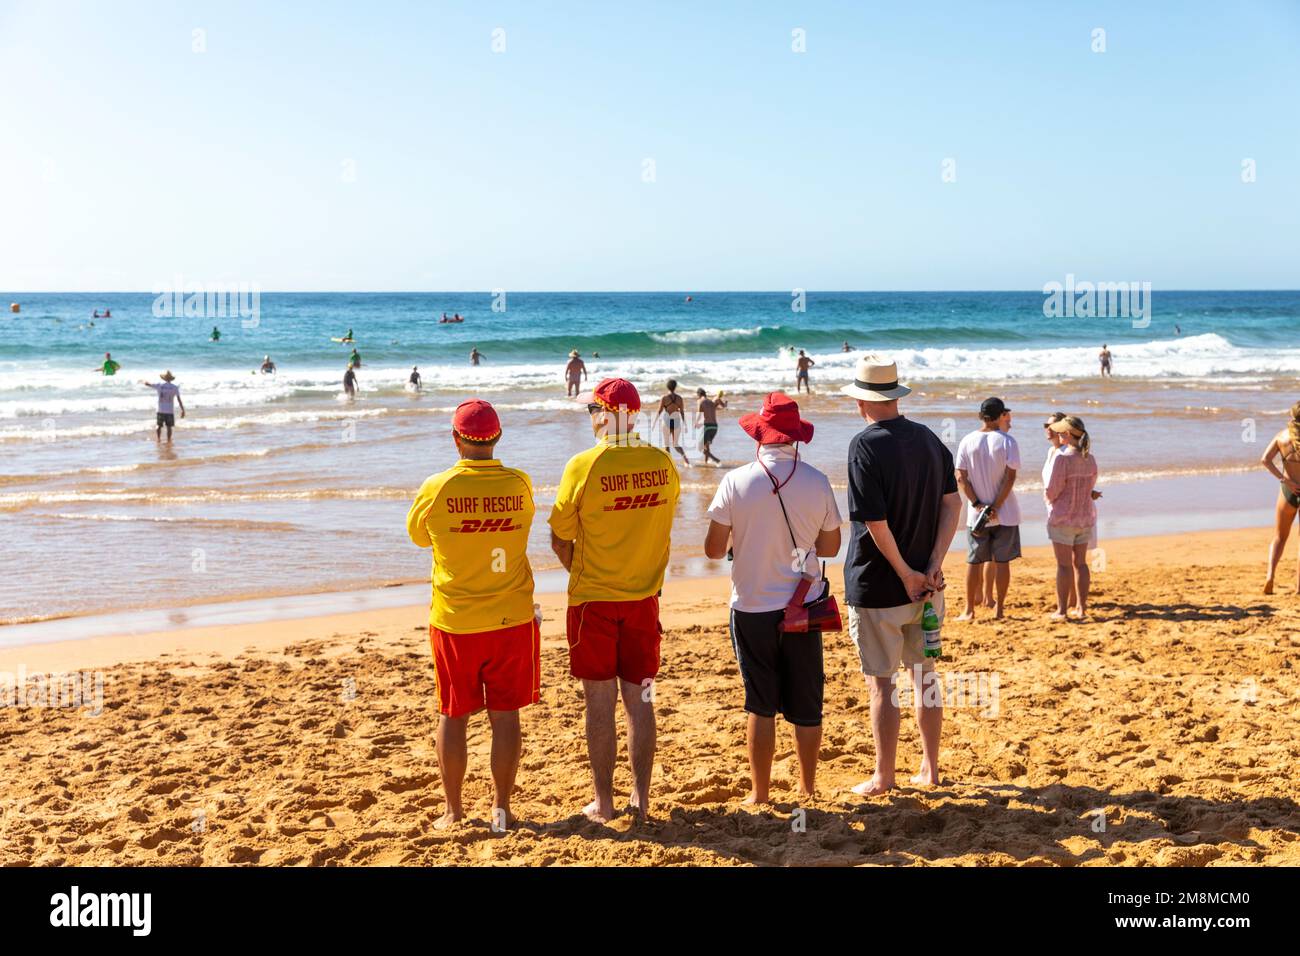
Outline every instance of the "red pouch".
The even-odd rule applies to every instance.
[[[784,610],[784,616],[779,629],[784,633],[806,633],[810,631],[839,631],[843,629],[842,621],[837,602],[831,593],[826,579],[823,575],[821,580],[824,586],[823,597],[808,603],[803,603],[811,586],[815,579],[802,578],[794,594]]]

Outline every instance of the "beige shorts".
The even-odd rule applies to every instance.
[[[924,640],[921,621],[924,605],[923,601],[890,608],[861,608],[850,605],[848,609],[849,632],[858,652],[862,673],[869,677],[891,677],[901,666],[910,669],[919,664],[923,673],[934,670],[935,659],[923,656]],[[942,624],[945,616],[944,592],[938,591],[929,598]]]
[[[1072,547],[1087,543],[1090,549],[1095,548],[1096,532],[1096,525],[1086,526],[1047,525],[1047,532],[1050,541]]]

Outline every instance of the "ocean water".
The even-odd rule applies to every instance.
[[[6,523],[6,576],[0,584],[0,622],[262,595],[368,587],[427,576],[427,555],[406,542],[402,518],[420,480],[454,461],[448,414],[464,398],[477,394],[497,404],[506,426],[500,456],[533,474],[541,516],[534,527],[533,560],[538,569],[552,566],[543,519],[564,461],[591,441],[587,417],[564,393],[562,370],[570,348],[581,350],[593,380],[613,374],[633,379],[651,404],[673,376],[690,399],[699,385],[731,396],[716,449],[731,465],[750,458],[754,446],[733,422],[772,389],[794,390],[792,348],[805,348],[817,363],[805,409],[819,429],[806,454],[842,491],[845,446],[862,421],[834,389],[851,378],[855,356],[840,347],[887,352],[916,391],[904,408],[954,444],[975,422],[979,399],[1000,393],[1012,408],[1026,463],[1019,487],[1027,525],[1040,525],[1041,415],[1062,408],[1087,419],[1103,474],[1103,533],[1268,521],[1275,490],[1255,461],[1298,397],[1300,292],[1155,292],[1145,328],[1126,318],[1046,318],[1040,293],[808,293],[805,311],[793,311],[790,293],[508,293],[504,301],[489,294],[262,294],[256,317],[156,314],[153,294],[0,294],[0,307],[18,301],[21,311],[0,316],[0,512]],[[686,471],[675,539],[676,573],[700,566],[703,514],[721,471],[696,466]],[[188,411],[171,446],[153,441],[154,393],[138,383],[172,369]],[[362,362],[358,400],[345,401],[340,383],[351,346],[330,341],[351,327]],[[1098,379],[1096,353],[1104,341],[1115,356],[1113,379]],[[403,388],[412,365],[419,365],[427,391],[416,396]],[[123,367],[112,379],[94,373],[107,350]],[[266,353],[279,365],[275,376],[255,372]],[[466,317],[459,326],[438,323],[443,311]],[[479,368],[468,365],[471,347],[485,356]],[[663,444],[647,417],[645,436]]]

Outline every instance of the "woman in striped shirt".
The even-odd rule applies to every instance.
[[[1044,495],[1047,507],[1047,531],[1054,548],[1057,565],[1056,587],[1058,607],[1051,620],[1067,620],[1072,582],[1080,618],[1085,618],[1090,585],[1090,571],[1087,564],[1087,551],[1094,532],[1096,517],[1094,491],[1098,475],[1098,466],[1090,451],[1090,440],[1083,421],[1075,416],[1067,416],[1050,425],[1051,430],[1061,435],[1063,442],[1060,451],[1052,455],[1045,474]]]

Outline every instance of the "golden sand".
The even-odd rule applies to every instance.
[[[859,799],[847,791],[873,767],[867,690],[846,634],[826,636],[827,700],[818,796],[796,808],[791,735],[780,731],[771,808],[740,808],[748,784],[740,681],[726,633],[726,579],[671,582],[663,598],[663,667],[657,686],[659,737],[651,821],[593,824],[578,814],[589,797],[579,684],[568,676],[560,603],[545,601],[542,703],[524,711],[525,748],[514,807],[522,822],[506,835],[490,830],[487,719],[472,720],[466,802],[472,818],[443,833],[433,830],[443,805],[432,741],[436,696],[422,608],[29,647],[0,652],[0,672],[103,669],[105,707],[100,717],[70,708],[0,707],[0,862],[8,864],[346,864],[663,865],[1048,864],[1300,864],[1296,654],[1300,600],[1290,588],[1268,599],[1259,594],[1268,531],[1255,530],[1116,541],[1105,547],[1105,568],[1096,573],[1091,623],[1049,624],[1053,568],[1049,552],[1033,548],[1015,565],[1007,620],[946,625],[943,645],[950,692],[997,680],[996,709],[986,695],[945,711],[942,785]],[[898,779],[905,782],[920,757],[914,723],[904,716]],[[954,554],[948,568],[950,609],[961,599],[962,559]],[[630,780],[624,759],[615,778],[622,801]]]

